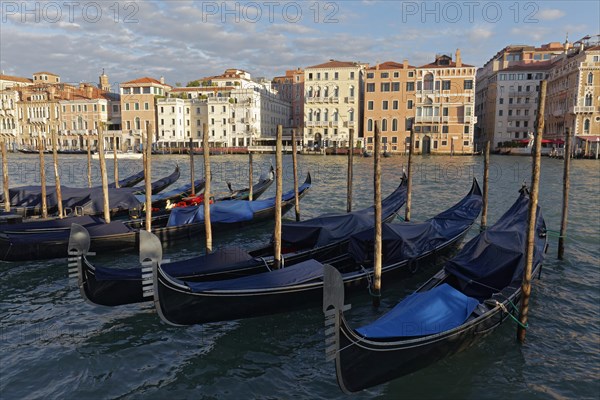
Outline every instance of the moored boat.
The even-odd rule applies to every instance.
[[[158,314],[165,322],[176,325],[186,325],[252,317],[290,311],[317,305],[322,297],[323,281],[323,265],[318,261],[313,259],[280,269],[238,278],[215,281],[196,282],[174,277],[161,264],[161,259],[153,259],[153,280],[148,279],[144,293],[153,295]],[[384,224],[384,266],[381,272],[387,277],[398,277],[414,274],[420,265],[430,263],[456,245],[471,227],[481,210],[482,200],[478,183],[474,181],[470,192],[456,205],[426,222]],[[373,245],[374,229],[370,228],[351,237],[348,253],[330,260],[321,260],[338,268],[342,274],[344,284],[347,288],[367,290],[373,274]],[[162,249],[160,241],[154,236],[146,234],[140,238],[150,242],[139,247],[147,252],[139,254],[141,260],[157,257]]]
[[[390,311],[372,323],[356,329],[351,328],[343,314],[350,306],[344,304],[343,278],[335,268],[325,266],[325,287],[323,297],[323,310],[326,316],[327,354],[328,360],[335,360],[338,384],[343,391],[349,393],[362,390],[408,374],[462,350],[489,334],[509,318],[513,318],[517,311],[516,305],[521,297],[521,284],[525,260],[526,238],[529,209],[529,197],[524,189],[516,202],[494,225],[467,243],[458,255],[445,264],[444,268]],[[538,207],[535,242],[533,273],[540,271],[546,244],[546,232],[544,220]]]

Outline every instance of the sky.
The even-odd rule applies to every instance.
[[[567,33],[571,41],[600,33],[600,1],[380,1],[372,0],[296,1],[274,0],[248,2],[242,1],[100,1],[72,0],[46,1],[0,0],[0,70],[9,75],[31,77],[34,72],[47,71],[60,75],[63,83],[96,82],[104,69],[114,89],[119,83],[145,76],[157,78],[164,76],[166,83],[174,85],[221,73],[228,68],[241,68],[253,76],[270,78],[286,74],[286,70],[320,64],[331,59],[369,63],[409,60],[410,65],[422,65],[433,61],[437,53],[452,54],[460,47],[463,63],[481,66],[500,50],[510,44],[538,45],[550,42],[564,42]]]

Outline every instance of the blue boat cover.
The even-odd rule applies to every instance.
[[[351,235],[374,226],[374,207],[364,209],[349,213],[339,214],[328,214],[308,220],[300,222],[282,224],[282,242],[285,247],[296,249],[312,248],[319,247],[332,243],[345,240]],[[382,219],[385,220],[392,216],[406,202],[406,186],[402,183],[395,191],[382,201]]]
[[[255,213],[274,207],[275,203],[275,197],[263,200],[256,200],[251,202],[243,200],[234,200],[220,201],[210,205],[211,223],[235,223],[249,221],[253,219]],[[177,208],[172,209],[168,221],[167,226],[177,226],[186,224],[199,223],[204,222],[204,205],[193,206]],[[282,194],[282,202],[290,201],[294,196],[294,190]],[[304,191],[311,184],[304,184],[299,188],[299,192]]]
[[[218,281],[200,282],[184,282],[194,293],[198,293],[211,291],[250,290],[254,290],[280,288],[302,284],[318,279],[322,279],[323,275],[323,265],[315,260],[307,260],[307,261],[285,268],[239,278]]]
[[[493,293],[498,292],[510,285],[520,285],[526,260],[525,261],[526,240],[528,220],[529,199],[528,195],[522,194],[508,211],[501,217],[497,223],[467,243],[456,257],[449,261],[445,266],[446,271],[458,278],[460,288],[466,295],[480,299],[489,298]],[[537,210],[536,233],[534,252],[534,266],[543,260],[545,242],[545,223],[539,206]]]
[[[481,211],[482,205],[482,197],[478,186],[475,182],[473,188],[469,194],[451,208],[422,223],[410,223],[382,224],[382,247],[383,263],[387,265],[413,258],[432,250],[460,234],[470,227]],[[372,261],[374,249],[374,228],[370,228],[351,236],[349,246],[349,252],[357,262]]]
[[[479,303],[476,299],[466,296],[446,283],[425,292],[414,293],[403,300],[390,311],[372,323],[355,330],[365,337],[378,339],[385,338],[407,337],[431,335],[449,330],[461,325],[469,316]]]

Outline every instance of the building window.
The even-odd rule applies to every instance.
[[[408,100],[407,105],[407,109],[413,109],[413,100]]]
[[[392,85],[392,91],[397,92],[401,91],[400,90],[400,82],[393,82]]]
[[[382,132],[386,132],[388,127],[387,124],[387,119],[382,119],[381,126],[381,128]]]
[[[464,146],[468,146],[469,145],[469,141],[467,140],[466,139],[463,143]]]
[[[393,120],[392,118],[392,131],[398,131],[398,121],[395,117]]]
[[[370,72],[371,73],[367,73],[367,79],[373,79],[374,77],[374,73]]]
[[[416,90],[414,88],[414,82],[407,82],[406,85],[406,90],[408,91],[412,91]]]
[[[394,78],[399,78],[399,72],[394,72],[393,75]]]
[[[385,99],[382,103],[382,110],[388,110],[388,101],[386,100]]]
[[[438,142],[439,141],[435,140],[433,142],[433,149],[438,149]]]
[[[467,134],[469,133],[469,125],[465,125],[464,128],[464,133]]]
[[[338,72],[334,72],[334,80],[338,80],[339,78],[339,74]]]
[[[591,72],[589,72],[587,78],[587,83],[588,85],[592,85],[593,83],[593,73]]]
[[[449,111],[448,107],[443,107],[442,110],[442,116],[447,117],[448,117],[448,113]]]
[[[451,88],[451,81],[449,80],[445,80],[443,81],[442,82],[442,90],[450,90]]]
[[[383,72],[380,74],[381,78],[389,78],[389,73],[385,72]]]
[[[367,83],[367,92],[375,92],[375,83]]]
[[[393,110],[398,110],[399,108],[399,101],[397,100],[393,100],[392,107]]]
[[[408,73],[408,77],[414,77],[414,71],[409,71]]]
[[[442,133],[447,133],[449,132],[449,128],[448,125],[443,125],[442,128]]]
[[[590,128],[590,119],[585,118],[584,123],[583,130],[584,134],[589,134]]]
[[[355,75],[353,71],[351,72],[350,73],[350,78],[351,80],[354,79]]]
[[[374,102],[372,101],[368,101],[367,104],[367,109],[369,110],[373,110],[374,108]]]
[[[130,103],[125,103],[125,110],[128,111],[130,110]]]
[[[593,94],[589,93],[585,96],[585,103],[584,103],[586,107],[592,106],[592,95]]]
[[[390,90],[390,83],[388,82],[386,83],[381,83],[381,92],[389,92]]]
[[[134,103],[134,108],[135,110],[139,110],[139,103]]]
[[[499,98],[499,104],[504,104],[504,100],[501,96],[501,98]]]
[[[433,88],[434,77],[433,79],[433,74],[429,73],[425,75],[423,83],[423,90],[430,91],[432,91],[434,87]]]
[[[367,129],[368,131],[372,131],[373,129],[373,121],[372,119],[368,119],[367,125]]]
[[[464,83],[464,90],[473,89],[473,80],[465,80]]]

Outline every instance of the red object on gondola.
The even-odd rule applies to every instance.
[[[186,198],[181,201],[177,203],[176,203],[174,207],[182,207],[195,206],[200,205],[204,203],[204,197],[203,193],[193,197]],[[213,204],[215,200],[211,198],[209,204]]]

